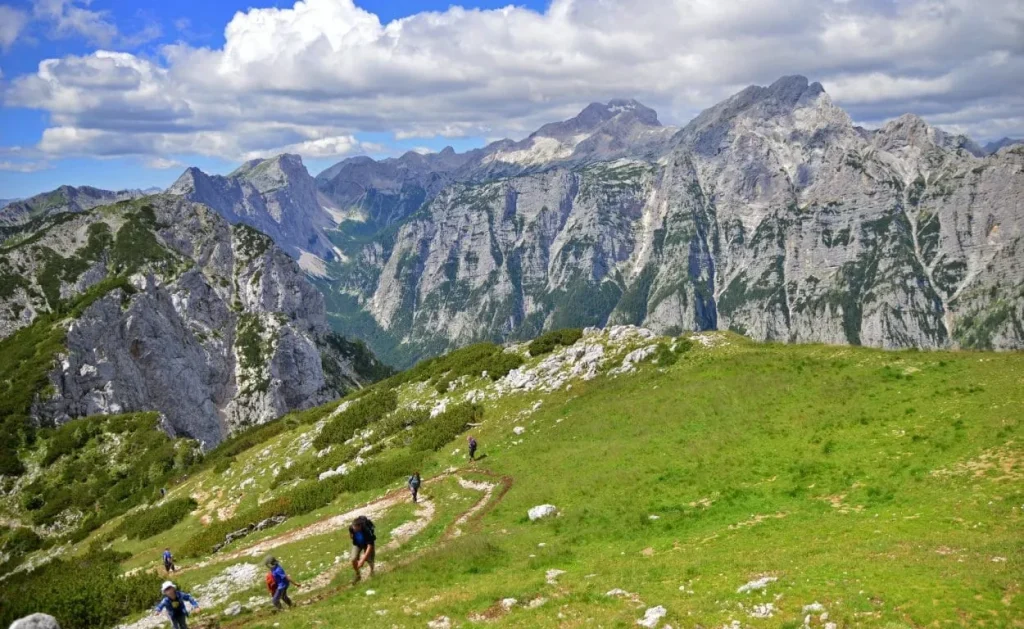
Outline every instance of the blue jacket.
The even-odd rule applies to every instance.
[[[275,565],[271,572],[274,578],[274,580],[278,588],[287,587],[290,583],[285,571],[280,565]]]
[[[171,618],[183,615],[188,617],[189,613],[185,604],[187,602],[191,604],[193,609],[200,607],[193,597],[187,593],[179,591],[177,594],[177,599],[172,601],[169,597],[164,596],[156,608],[157,613],[166,609],[168,614]]]
[[[172,561],[172,556],[170,552],[171,551],[165,551],[163,554],[163,558],[164,562],[168,562]]]

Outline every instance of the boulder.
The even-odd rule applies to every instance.
[[[36,613],[29,616],[17,620],[11,624],[9,629],[60,629],[60,626],[55,617],[42,613]]]
[[[558,509],[553,505],[545,504],[536,506],[528,510],[528,516],[531,522],[544,518],[556,516],[558,513]]]

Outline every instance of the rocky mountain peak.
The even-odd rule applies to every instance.
[[[917,114],[905,114],[881,126],[875,137],[875,145],[883,149],[897,151],[910,148],[922,150],[937,148],[956,151],[962,150],[976,157],[982,157],[988,153],[966,135],[948,133],[941,129],[930,125]]]
[[[528,137],[546,137],[563,140],[582,134],[591,134],[610,121],[617,118],[648,126],[661,127],[656,112],[633,99],[614,99],[606,103],[592,103],[586,107],[576,116],[564,121],[546,124]]]

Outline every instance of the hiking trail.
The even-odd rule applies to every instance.
[[[215,607],[262,582],[262,558],[273,549],[309,538],[347,530],[352,521],[361,515],[376,520],[390,509],[409,500],[406,488],[394,489],[376,500],[341,514],[334,515],[310,524],[258,542],[248,547],[217,555],[178,571],[182,573],[216,564],[242,559],[257,558],[257,563],[233,564],[205,583],[194,587],[192,593],[204,608]],[[425,486],[439,482],[453,475],[460,486],[483,494],[470,508],[460,514],[446,530],[441,541],[460,536],[463,526],[482,515],[485,508],[493,505],[494,490],[499,485],[504,486],[498,497],[499,501],[511,486],[511,478],[503,476],[499,482],[473,481],[457,476],[455,470],[451,469],[424,481]],[[381,551],[394,551],[427,528],[436,516],[436,504],[432,498],[421,494],[413,519],[401,524],[391,531],[391,539],[381,547]],[[292,592],[293,597],[324,589],[343,571],[352,569],[345,551],[320,574],[303,582],[301,587]],[[116,629],[153,629],[170,623],[165,613],[158,615],[148,615],[132,623],[119,625]],[[248,608],[269,606],[269,597],[254,597],[241,603]],[[340,590],[340,589],[295,601],[296,606],[308,605]],[[202,627],[212,621],[212,617],[194,616],[195,626]],[[376,573],[387,571],[391,566],[391,562],[377,561]],[[491,472],[484,470],[465,470],[470,473],[494,476]],[[408,558],[395,565],[403,565],[413,558]]]

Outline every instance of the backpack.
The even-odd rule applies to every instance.
[[[275,594],[277,588],[275,579],[272,571],[268,571],[266,575],[265,580],[266,584],[271,595]]]
[[[359,516],[355,521],[362,524],[362,529],[368,538],[370,543],[375,543],[376,540],[374,524],[367,516]]]
[[[469,441],[469,446],[472,450],[477,448],[477,443],[475,439],[476,438],[470,438]]]

